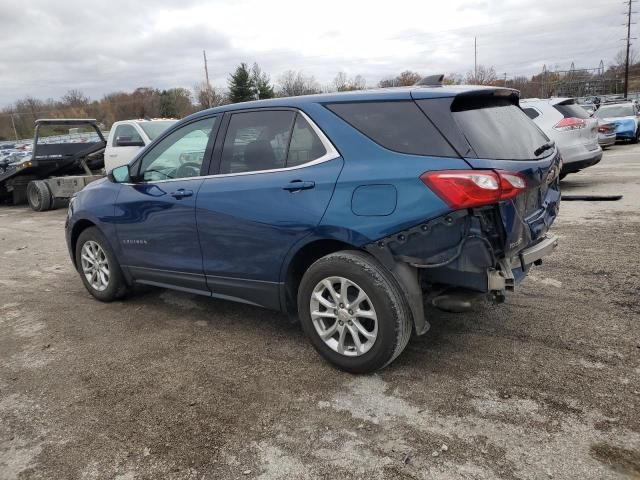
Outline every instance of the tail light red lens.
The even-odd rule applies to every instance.
[[[494,203],[514,197],[526,189],[526,179],[517,173],[487,170],[452,170],[448,171],[436,171],[423,174],[420,179],[453,209],[470,208]]]
[[[586,121],[583,119],[572,117],[567,117],[569,118],[564,118],[557,123],[553,128],[557,130],[563,131],[567,131],[581,129],[586,127]]]

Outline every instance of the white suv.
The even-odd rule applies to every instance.
[[[598,121],[590,116],[586,111],[571,98],[553,98],[549,99],[524,99],[520,101],[520,105],[523,110],[544,132],[550,138],[555,141],[563,157],[563,163],[561,179],[570,173],[575,173],[583,169],[598,163],[602,157],[602,149],[598,142]]]

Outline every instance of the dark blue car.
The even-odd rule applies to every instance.
[[[104,179],[90,184],[70,202],[65,234],[71,257],[88,291],[99,300],[110,301],[124,296],[135,284],[153,285],[280,310],[298,318],[315,348],[332,363],[351,372],[368,372],[386,366],[401,353],[413,332],[422,336],[430,327],[423,308],[426,303],[455,310],[468,307],[469,299],[479,294],[501,302],[535,264],[554,249],[558,240],[547,232],[558,212],[561,158],[554,145],[519,108],[518,91],[500,88],[435,86],[385,89],[269,100],[230,105],[193,114],[168,130],[126,166],[116,168]]]

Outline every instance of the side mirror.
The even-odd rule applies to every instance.
[[[144,142],[140,139],[135,139],[135,141],[132,137],[126,136],[118,136],[116,138],[115,145],[119,147],[143,147],[145,146]]]
[[[131,178],[129,169],[129,165],[122,165],[115,168],[109,172],[108,176],[109,180],[115,183],[125,183],[131,181]]]

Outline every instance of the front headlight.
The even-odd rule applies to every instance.
[[[76,196],[74,195],[70,198],[67,211],[67,218],[71,217],[72,213],[73,215],[74,205],[76,200]]]

